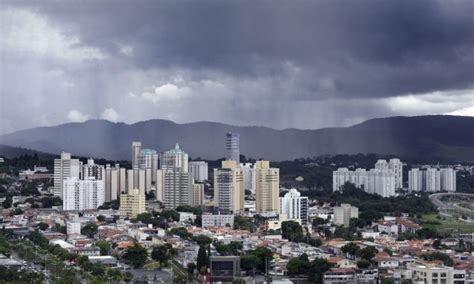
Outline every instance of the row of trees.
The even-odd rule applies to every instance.
[[[297,222],[293,221],[284,221],[286,222],[282,222],[281,228],[282,232],[282,237],[289,240],[289,241],[296,242],[304,242],[316,247],[317,247],[321,245],[321,241],[319,238],[315,238],[311,237],[308,231],[304,234],[302,226]]]
[[[293,258],[289,261],[287,265],[288,275],[293,276],[307,276],[309,280],[313,283],[322,283],[322,279],[325,272],[331,268],[331,264],[326,260],[321,258],[317,258],[310,262],[306,253],[305,253],[298,257]]]

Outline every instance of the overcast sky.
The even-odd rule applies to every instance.
[[[0,0],[0,133],[38,126],[48,126],[68,122],[99,118],[130,123],[155,118],[169,119],[179,123],[198,121],[215,121],[238,125],[259,125],[277,128],[314,128],[351,125],[370,118],[400,115],[453,114],[474,116],[474,1],[412,1],[337,1],[180,1],[15,1],[11,3]]]

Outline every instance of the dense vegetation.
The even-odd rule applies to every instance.
[[[412,216],[433,213],[437,212],[435,207],[430,201],[427,195],[418,196],[411,194],[404,196],[385,198],[378,195],[367,193],[351,184],[347,183],[344,187],[342,192],[314,191],[311,192],[311,196],[322,202],[329,202],[333,205],[343,203],[348,203],[358,207],[360,212],[359,219],[368,220],[374,219],[375,217],[379,218],[386,214],[398,216],[402,213],[407,213]]]
[[[317,258],[310,262],[306,253],[303,253],[301,256],[293,258],[289,261],[287,265],[288,275],[293,276],[307,276],[309,280],[313,283],[322,283],[323,274],[331,268],[331,264],[326,260],[321,258]]]

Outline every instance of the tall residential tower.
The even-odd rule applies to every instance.
[[[237,133],[232,133],[230,132],[226,134],[226,158],[229,160],[234,160],[238,166],[240,163],[240,135]]]

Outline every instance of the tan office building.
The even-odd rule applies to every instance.
[[[273,212],[278,214],[280,212],[279,207],[279,169],[275,168],[270,168],[270,164],[269,161],[257,161],[255,165],[256,183],[256,212],[259,214],[264,213]]]
[[[230,160],[222,161],[222,167],[214,169],[214,205],[221,214],[234,214],[244,210],[244,178],[242,169],[238,167],[236,161]]]
[[[128,193],[120,195],[120,206],[119,210],[121,215],[131,218],[135,218],[139,214],[144,213],[146,210],[145,193],[137,189],[132,189]]]

